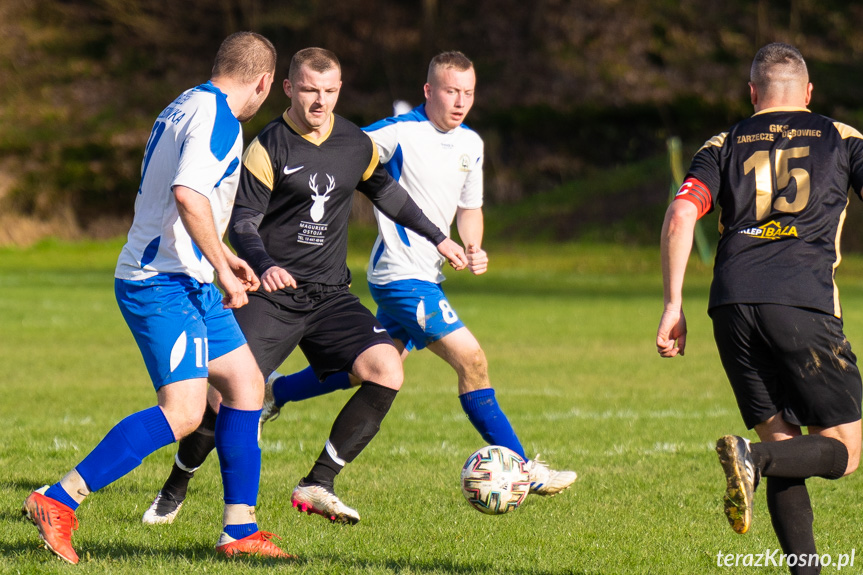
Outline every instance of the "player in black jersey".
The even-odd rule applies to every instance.
[[[346,264],[348,220],[355,188],[366,195],[381,212],[432,242],[457,270],[468,264],[463,250],[424,215],[407,193],[380,165],[376,144],[358,126],[333,113],[341,85],[340,63],[331,51],[309,47],[294,54],[284,88],[292,107],[265,127],[243,154],[243,170],[229,229],[230,242],[261,278],[261,287],[241,313],[235,314],[263,375],[272,373],[298,345],[320,378],[347,370],[363,382],[338,415],[318,460],[292,493],[292,504],[300,510],[322,515],[335,522],[356,524],[360,516],[333,493],[334,477],[373,439],[403,380],[402,362],[393,341],[372,313],[349,290],[351,276]],[[144,516],[144,523],[170,523],[179,511],[190,477],[213,447],[206,419],[203,425],[181,445],[170,477]]]
[[[662,262],[665,306],[655,342],[661,357],[673,357],[685,351],[686,323],[682,308],[682,286],[696,220],[716,207],[720,208],[720,232],[709,304],[718,351],[747,427],[756,429],[761,444],[731,435],[720,438],[716,448],[727,478],[725,512],[734,531],[745,534],[752,520],[753,492],[762,476],[767,478],[767,501],[774,529],[793,573],[820,573],[812,528],[813,514],[805,482],[810,477],[840,478],[858,467],[861,441],[861,379],[852,350],[842,331],[841,309],[832,275],[840,260],[839,241],[850,191],[859,196],[863,187],[863,135],[853,128],[808,111],[812,90],[805,62],[796,47],[776,42],[761,49],[753,61],[749,86],[756,114],[708,141],[694,157],[686,179],[667,211],[662,234]]]

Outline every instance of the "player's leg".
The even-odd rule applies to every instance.
[[[345,405],[335,420],[320,456],[292,494],[292,504],[302,511],[318,513],[334,521],[353,524],[359,521],[359,514],[342,503],[334,493],[335,476],[348,464],[353,461],[375,436],[403,381],[402,362],[392,340],[371,313],[350,292],[334,295],[329,305],[313,319],[300,346],[318,374],[323,376],[348,368],[362,383]]]
[[[206,363],[201,361],[200,347],[186,343],[205,342],[206,331],[198,316],[181,311],[195,309],[194,303],[189,300],[187,285],[158,276],[146,282],[128,282],[117,280],[115,286],[118,304],[140,348],[153,384],[157,391],[158,405],[127,417],[114,427],[87,457],[59,482],[31,494],[25,502],[24,511],[37,527],[50,549],[67,561],[76,563],[78,558],[71,546],[71,530],[77,523],[73,512],[90,492],[98,490],[123,476],[139,465],[147,455],[193,430],[201,420],[206,390]]]
[[[221,395],[221,404],[216,420],[214,440],[219,459],[224,495],[223,531],[216,548],[218,552],[227,555],[250,554],[274,557],[289,557],[268,539],[272,536],[258,529],[255,512],[260,481],[261,451],[258,442],[258,425],[263,397],[263,379],[257,363],[232,313],[223,309],[219,297],[210,302],[206,317],[209,340],[209,382]]]
[[[733,387],[747,427],[754,427],[762,441],[752,444],[740,437],[726,436],[719,440],[717,448],[728,482],[726,494],[726,512],[734,530],[741,534],[748,530],[752,514],[752,495],[760,476],[767,477],[767,499],[773,525],[784,552],[788,554],[815,554],[812,510],[805,482],[810,477],[837,479],[854,470],[859,453],[861,384],[855,358],[841,329],[841,321],[825,314],[783,306],[762,305],[758,306],[724,306],[711,311],[720,356]],[[797,573],[818,572],[807,567],[796,569]],[[809,427],[810,435],[801,435],[800,425]]]
[[[204,462],[209,454],[215,447],[215,428],[218,407],[221,401],[221,396],[211,385],[208,390],[206,407],[200,425],[190,434],[180,440],[172,469],[166,481],[142,518],[143,524],[171,524],[177,516],[186,498],[188,486],[194,474]]]
[[[189,483],[195,472],[203,463],[215,447],[215,433],[218,407],[221,401],[221,396],[216,388],[211,386],[208,395],[208,405],[202,422],[196,431],[180,441],[178,451],[171,471],[163,486],[141,520],[147,524],[171,523],[178,514],[186,497]],[[294,315],[282,310],[266,297],[251,292],[248,305],[234,311],[234,317],[246,336],[246,340],[259,366],[279,366],[296,346],[303,331]],[[209,345],[212,356],[214,342]]]

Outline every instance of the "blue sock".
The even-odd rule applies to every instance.
[[[91,491],[96,491],[122,477],[137,467],[145,457],[157,450],[175,441],[174,434],[162,411],[158,406],[147,409],[130,415],[117,424],[76,468]]]
[[[248,536],[258,531],[258,527],[256,523],[246,523],[248,524],[227,525],[222,528],[224,532],[231,537],[238,540]]]
[[[261,410],[245,411],[231,408],[222,404],[216,420],[215,443],[220,462],[225,504],[242,504],[252,506],[256,505],[260,479],[261,453],[257,438],[258,426]]]
[[[494,389],[488,388],[468,392],[459,396],[462,406],[470,421],[486,442],[491,445],[500,445],[511,449],[527,461],[522,445],[507,418],[500,408],[496,400]]]
[[[280,407],[288,402],[295,402],[326,394],[337,390],[350,388],[350,381],[348,372],[338,372],[329,376],[322,382],[318,378],[310,366],[299,372],[277,378],[273,384],[273,393],[276,405]]]
[[[79,503],[70,496],[58,482],[51,486],[46,491],[44,495],[61,503],[68,506],[74,511],[79,507]]]

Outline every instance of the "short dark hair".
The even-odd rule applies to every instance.
[[[440,70],[447,69],[454,69],[461,72],[472,68],[473,64],[471,60],[466,57],[461,51],[445,51],[432,58],[428,70],[427,81],[430,82],[435,74]]]
[[[243,83],[248,83],[255,80],[257,76],[267,73],[274,73],[277,55],[274,46],[268,39],[261,35],[253,32],[237,32],[227,37],[222,43],[217,53],[212,71],[212,77],[229,77]]]
[[[302,66],[307,66],[313,71],[320,73],[324,73],[331,69],[336,68],[341,74],[341,68],[340,63],[336,55],[331,51],[323,48],[315,47],[310,47],[301,50],[294,54],[291,60],[288,73],[288,78],[293,84]]]
[[[808,82],[808,71],[804,58],[797,48],[786,43],[776,42],[764,46],[757,53],[752,64],[750,74],[750,81],[757,86],[764,88],[773,81],[802,80]]]

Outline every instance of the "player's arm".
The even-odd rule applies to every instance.
[[[259,232],[259,227],[264,214],[248,207],[234,205],[228,230],[229,239],[237,251],[261,277],[260,283],[268,293],[287,287],[297,288],[295,279],[272,259],[265,247]]]
[[[465,247],[468,268],[475,276],[487,272],[488,262],[487,253],[481,248],[484,230],[484,219],[482,208],[469,209],[458,207],[456,214],[456,222],[459,234]]]
[[[429,220],[403,187],[396,182],[378,162],[370,176],[359,183],[357,189],[366,195],[381,212],[395,222],[413,231],[432,242],[436,246],[439,253],[445,257],[456,270],[464,269],[468,263],[463,249]]]
[[[224,292],[223,304],[227,308],[235,309],[241,307],[247,303],[246,286],[235,274],[228,257],[226,256],[224,244],[218,234],[213,217],[209,199],[196,191],[181,185],[174,185],[173,190],[179,215],[188,233],[199,249],[218,273],[218,281]]]
[[[664,309],[657,332],[656,345],[658,353],[663,357],[671,357],[684,354],[687,330],[685,317],[682,308],[682,290],[687,263],[690,255],[693,241],[695,224],[698,218],[699,211],[695,204],[689,201],[674,200],[667,210],[662,230],[661,245],[662,269],[664,292]]]

